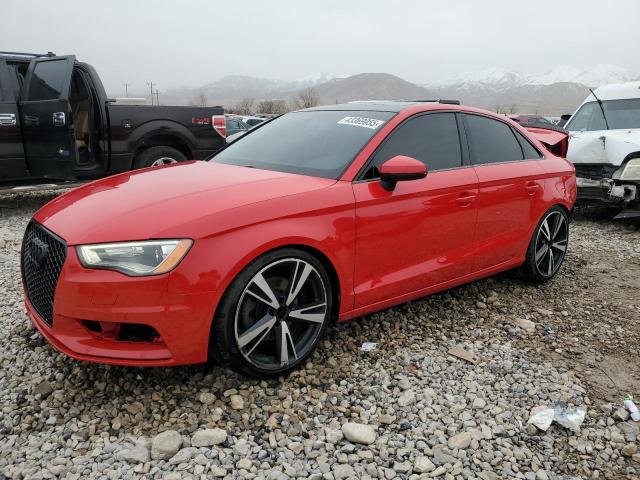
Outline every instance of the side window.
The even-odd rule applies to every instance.
[[[524,159],[538,159],[542,158],[542,154],[521,134],[518,131],[514,130],[514,132],[522,148],[524,155]]]
[[[29,89],[29,96],[28,100],[51,100],[60,98],[62,94],[62,90],[66,82],[68,73],[68,62],[65,60],[56,60],[52,61],[44,61],[36,64]]]
[[[477,164],[483,164],[507,162],[520,160],[524,159],[522,150],[510,126],[502,122],[490,118],[477,115],[465,114],[468,131],[467,131],[471,146],[472,160]]]
[[[457,122],[453,113],[434,113],[423,115],[410,119],[393,131],[388,139],[376,153],[373,162],[373,169],[367,173],[366,178],[377,178],[377,168],[387,160],[397,155],[404,155],[412,157],[424,163],[430,171],[461,167],[462,161],[461,150]]]
[[[606,130],[606,125],[599,105],[595,102],[591,102],[583,105],[573,117],[570,122],[566,127],[568,131],[587,131]]]

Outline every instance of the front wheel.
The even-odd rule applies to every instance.
[[[265,254],[257,259],[239,274],[224,295],[214,318],[211,341],[213,355],[221,363],[241,373],[260,378],[277,376],[287,373],[306,360],[317,345],[330,321],[333,310],[333,296],[329,277],[321,262],[314,256],[302,250],[287,248]]]
[[[523,270],[527,278],[537,283],[543,283],[553,278],[560,268],[564,260],[568,246],[569,234],[569,228],[568,215],[562,207],[554,206],[546,212],[536,228],[529,245]]]

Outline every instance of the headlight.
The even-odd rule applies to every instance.
[[[77,247],[79,258],[83,266],[87,268],[115,270],[131,276],[137,276],[156,275],[168,272],[178,265],[193,243],[189,238],[180,240],[160,240],[87,245]]]
[[[640,181],[640,158],[635,158],[637,159],[632,159],[627,162],[621,175],[619,180],[631,180]]]

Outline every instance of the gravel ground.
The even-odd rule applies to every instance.
[[[0,408],[0,477],[17,478],[248,478],[265,479],[312,478],[390,478],[497,479],[640,478],[640,423],[629,420],[627,411],[619,407],[625,393],[640,399],[640,301],[640,232],[591,212],[579,212],[572,225],[569,257],[557,279],[538,288],[522,282],[515,273],[508,273],[363,318],[332,330],[307,365],[287,378],[266,382],[249,380],[213,365],[164,369],[136,369],[79,363],[55,352],[31,327],[23,310],[19,271],[19,251],[22,232],[31,214],[54,194],[23,194],[0,198]],[[555,423],[545,432],[527,423],[533,407],[560,405],[585,408],[586,418],[577,432]],[[454,346],[463,346],[476,357],[474,364],[447,353]],[[360,351],[362,342],[377,342],[377,348],[369,352]]]

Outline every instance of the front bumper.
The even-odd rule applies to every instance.
[[[78,360],[119,365],[140,366],[166,366],[207,362],[208,356],[210,327],[218,298],[215,292],[174,293],[169,290],[169,279],[176,271],[164,275],[149,277],[129,277],[114,271],[86,269],[80,265],[75,249],[70,246],[56,286],[53,307],[53,322],[50,326],[43,320],[25,295],[25,306],[30,319],[43,336],[59,351]],[[126,328],[138,328],[142,325],[149,331],[155,331],[153,338],[119,338],[118,332]]]

